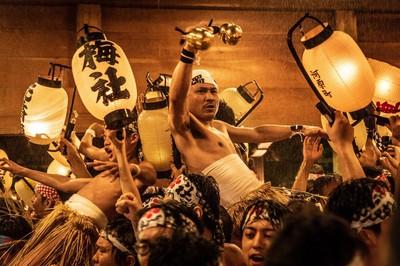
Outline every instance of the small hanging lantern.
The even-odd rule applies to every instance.
[[[72,59],[72,68],[73,76],[83,103],[90,113],[98,119],[105,121],[107,128],[114,129],[122,127],[127,125],[133,121],[132,111],[136,103],[137,91],[135,79],[129,62],[123,50],[115,43],[106,39],[105,35],[98,29],[85,24],[84,29],[85,36],[82,36],[78,42],[79,46]],[[89,27],[99,30],[99,32],[89,32]]]
[[[236,88],[228,88],[224,90],[219,94],[220,98],[226,102],[228,106],[232,108],[235,116],[235,125],[237,126],[241,124],[244,120],[257,106],[262,101],[264,94],[262,90],[258,84],[255,80],[247,83]],[[254,93],[249,88],[251,84],[256,84],[256,89]]]
[[[143,153],[145,160],[151,162],[154,166],[157,172],[166,172],[170,170],[170,162],[173,161],[173,149],[172,138],[168,124],[168,101],[164,92],[156,87],[148,86],[144,96],[143,105],[143,109],[138,118],[138,128],[141,140]]]
[[[66,91],[62,87],[62,82],[60,77],[55,77],[54,72],[56,64],[51,63],[52,67],[51,67],[48,75],[38,77],[38,81],[30,86],[25,93],[21,115],[21,129],[30,142],[41,145],[47,145],[59,137],[65,122],[67,112],[68,98]],[[61,68],[60,74],[62,71],[62,66]]]
[[[381,112],[387,114],[392,115],[396,113],[400,112],[400,69],[389,64],[384,62],[369,58],[368,61],[372,69],[375,76],[375,91],[373,99],[376,106]]]
[[[11,187],[13,182],[13,178],[11,177],[10,172],[3,170],[0,169],[0,188],[1,192],[5,193],[5,192],[9,191]],[[0,150],[0,158],[7,158],[8,160],[8,157],[5,151],[1,149]]]

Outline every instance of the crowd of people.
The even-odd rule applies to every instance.
[[[173,73],[169,93],[169,128],[175,144],[181,155],[181,169],[171,163],[171,177],[167,187],[156,186],[157,173],[152,164],[143,158],[136,121],[118,130],[111,130],[94,122],[79,141],[70,141],[60,136],[60,146],[67,151],[65,155],[76,178],[42,172],[24,167],[6,158],[0,158],[0,169],[8,171],[14,176],[28,177],[38,182],[32,200],[32,211],[21,208],[17,199],[5,195],[1,198],[0,239],[0,261],[2,265],[20,266],[24,265],[139,265],[143,266],[174,265],[245,266],[328,265],[342,266],[349,265],[400,265],[396,250],[400,234],[393,222],[399,219],[395,211],[399,194],[400,128],[400,116],[392,115],[387,126],[391,132],[392,145],[381,148],[375,144],[375,124],[369,121],[367,141],[360,154],[356,153],[353,146],[354,130],[345,116],[336,110],[334,122],[327,125],[326,130],[313,126],[263,125],[252,128],[232,126],[229,122],[216,119],[220,102],[217,83],[207,70],[193,68],[196,50],[189,42],[183,45],[180,59]],[[274,187],[269,183],[264,183],[249,166],[239,144],[281,141],[299,134],[304,135],[303,148],[303,160],[291,188]],[[322,138],[334,143],[340,173],[312,173],[323,152]],[[96,147],[93,143],[93,138],[104,138],[104,146]],[[116,135],[122,129],[122,139]]]

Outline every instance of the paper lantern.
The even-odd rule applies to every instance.
[[[32,209],[32,204],[31,200],[34,194],[34,190],[37,183],[37,182],[31,179],[24,177],[26,178],[21,178],[17,181],[15,182],[14,187],[16,192],[20,198],[25,204],[27,206],[31,209]]]
[[[235,116],[235,126],[241,123],[254,109],[261,101],[263,98],[263,92],[255,80],[247,83],[236,88],[228,88],[219,93],[219,97],[226,102],[228,106],[232,108]],[[253,83],[256,85],[257,88],[254,94],[247,86]],[[256,95],[259,94],[259,96]]]
[[[384,62],[369,58],[368,61],[372,69],[375,76],[375,91],[373,99],[376,105],[382,113],[390,114],[394,114],[400,111],[400,69],[389,64]]]
[[[343,32],[337,31],[333,31],[330,26],[325,23],[324,26],[320,25],[311,30],[302,37],[301,41],[306,49],[303,54],[302,62],[307,73],[317,89],[328,105],[337,110],[345,112],[352,112],[366,107],[372,100],[374,94],[375,84],[374,75],[370,66],[365,56],[354,40],[350,36]]]
[[[27,90],[24,97],[21,116],[21,125],[22,131],[29,140],[30,142],[41,145],[47,145],[59,137],[65,122],[68,104],[68,97],[66,91],[61,87],[62,83],[61,80],[55,80],[50,77],[39,76],[37,83],[32,84]]]
[[[70,172],[70,168],[65,166],[56,160],[53,160],[49,165],[47,169],[47,173],[50,174],[56,174],[65,176],[69,176],[71,171]]]
[[[13,182],[13,178],[11,177],[10,172],[3,170],[0,169],[0,187],[3,193],[9,191],[11,187]],[[5,151],[1,149],[0,150],[0,158],[7,158],[8,160],[8,157]]]
[[[166,96],[160,91],[147,91],[144,98],[143,109],[138,118],[138,128],[141,140],[143,153],[145,159],[153,164],[157,172],[170,171],[170,162],[173,161],[173,150],[172,139],[168,124],[168,102]]]
[[[120,46],[106,38],[104,34],[100,32],[89,32],[87,24],[85,26],[85,36],[80,38],[78,50],[75,53],[72,60],[72,70],[77,89],[85,106],[92,115],[98,119],[105,121],[107,128],[114,129],[127,125],[133,121],[132,111],[136,103],[137,94],[136,83],[131,67],[127,58]]]
[[[367,130],[365,125],[363,121],[361,121],[353,127],[354,129],[354,140],[358,150],[362,149],[366,143],[367,137]],[[325,131],[326,130],[326,126],[328,122],[328,120],[324,117],[326,116],[321,115],[321,121],[322,127]],[[336,149],[334,145],[331,141],[328,141],[328,142],[332,149],[336,152]],[[350,115],[347,115],[348,118],[350,123],[351,124],[355,122]]]

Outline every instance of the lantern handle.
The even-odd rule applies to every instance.
[[[309,13],[307,13],[296,22],[288,32],[287,40],[287,44],[291,53],[295,60],[301,72],[309,85],[320,102],[316,106],[321,113],[321,114],[325,116],[329,123],[333,124],[334,120],[334,109],[329,106],[316,87],[308,75],[294,47],[292,39],[293,32],[297,27],[301,26],[301,24],[305,19],[310,18],[316,21],[323,26],[324,30],[326,27],[322,22],[316,18],[309,15]]]
[[[259,92],[260,94],[260,96],[257,100],[252,106],[235,124],[235,126],[239,126],[248,116],[256,107],[260,104],[264,97],[264,93],[260,86],[259,85],[256,80],[253,80],[243,85],[243,87],[247,86],[249,84],[253,83],[256,85],[257,89],[256,93],[253,95],[256,96]]]

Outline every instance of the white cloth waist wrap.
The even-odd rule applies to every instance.
[[[241,197],[261,186],[263,183],[257,179],[256,174],[247,167],[247,166],[240,158],[237,154],[231,154],[222,158],[205,168],[202,172],[205,175],[214,177],[218,183],[220,191],[221,205],[228,209],[233,204],[241,200]]]
[[[107,217],[105,215],[100,208],[99,208],[93,203],[89,200],[77,194],[73,194],[65,204],[74,210],[81,215],[84,216],[91,218],[98,227],[98,228],[102,229],[103,228],[107,225],[108,221]]]

